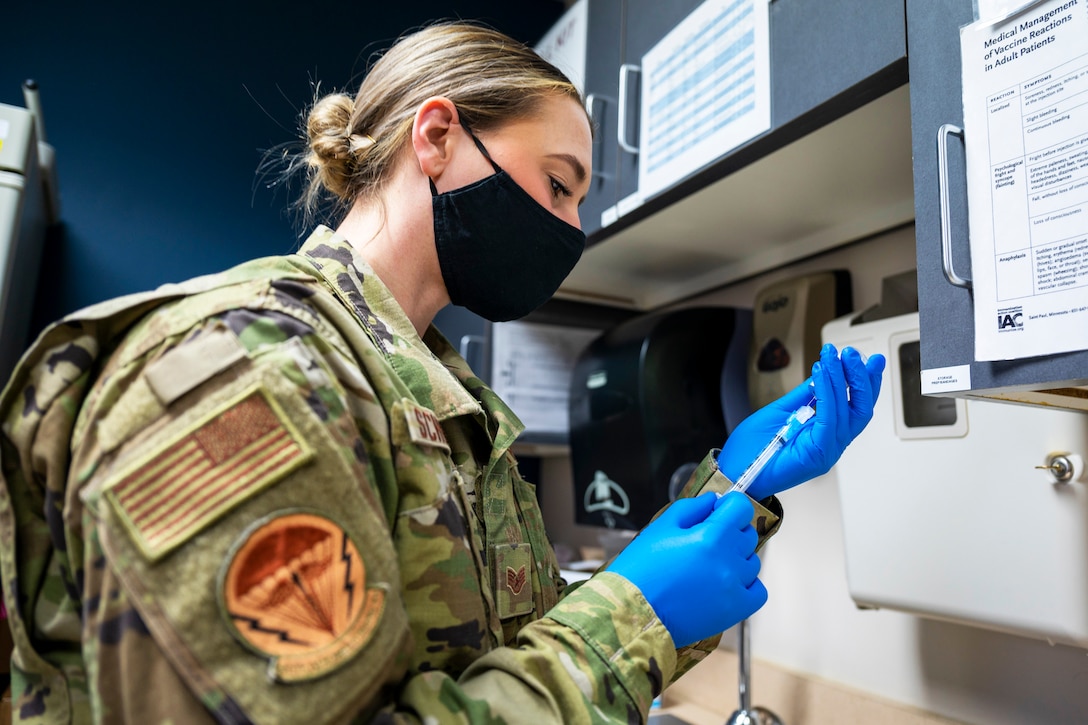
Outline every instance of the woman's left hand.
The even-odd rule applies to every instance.
[[[840,357],[834,345],[827,344],[822,347],[819,361],[813,364],[811,377],[793,390],[746,418],[727,439],[718,457],[719,470],[734,482],[767,445],[793,412],[810,401],[815,393],[816,413],[767,465],[746,492],[756,501],[778,493],[827,472],[838,460],[845,449],[871,420],[880,389],[885,362],[883,355],[874,355],[866,361],[858,351],[850,347],[844,348]]]

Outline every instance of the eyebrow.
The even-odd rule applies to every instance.
[[[549,154],[548,157],[567,162],[573,169],[580,183],[585,181],[587,174],[584,165],[573,155],[565,153],[558,153],[556,154]]]
[[[553,158],[568,163],[572,168],[576,176],[579,183],[583,183],[587,177],[587,173],[583,164],[573,155],[565,153],[559,153],[555,154],[548,154],[548,158]],[[586,197],[584,195],[578,202],[578,206],[581,206]]]

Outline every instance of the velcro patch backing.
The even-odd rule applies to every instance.
[[[149,364],[145,370],[145,377],[151,389],[163,405],[168,405],[215,375],[225,370],[246,357],[246,349],[234,334],[224,326],[210,329],[195,339],[172,349],[161,358]]]
[[[284,477],[312,458],[314,452],[300,436],[272,398],[262,387],[256,387],[228,402],[143,457],[139,463],[104,486],[105,494],[143,554],[152,561],[184,543],[233,508]]]

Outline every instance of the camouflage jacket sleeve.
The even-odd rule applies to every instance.
[[[365,483],[372,472],[341,385],[332,385],[330,360],[344,361],[346,352],[324,343],[322,321],[261,279],[159,309],[127,333],[116,352],[101,349],[108,325],[126,329],[135,316],[65,320],[45,335],[5,394],[1,514],[4,520],[2,566],[16,649],[12,659],[13,713],[17,723],[341,722],[372,705],[379,688],[406,670],[407,615],[396,598],[396,566],[382,504]]]

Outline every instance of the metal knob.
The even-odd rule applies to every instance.
[[[1046,465],[1034,467],[1040,470],[1049,470],[1057,483],[1068,483],[1078,476],[1081,465],[1080,457],[1074,454],[1062,453],[1053,453],[1048,456]]]

